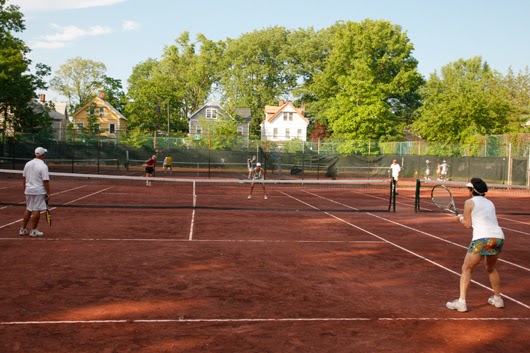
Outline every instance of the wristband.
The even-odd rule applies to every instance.
[[[463,215],[462,217],[461,215],[459,218],[460,223],[463,223],[464,219]]]

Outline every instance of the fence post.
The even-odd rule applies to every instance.
[[[512,185],[512,168],[513,164],[512,157],[512,145],[513,144],[509,143],[508,148],[508,164],[507,183],[508,185]]]

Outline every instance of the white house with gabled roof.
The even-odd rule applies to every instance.
[[[265,106],[265,113],[266,117],[261,124],[261,140],[275,141],[279,142],[293,140],[307,141],[307,129],[309,122],[301,109],[297,108],[290,102],[285,102],[281,99],[278,106]]]

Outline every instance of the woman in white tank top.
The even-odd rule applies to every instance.
[[[502,229],[499,227],[494,204],[484,196],[488,190],[487,184],[481,178],[472,178],[470,182],[466,186],[468,187],[470,198],[465,202],[463,215],[458,215],[458,220],[467,228],[473,227],[473,236],[462,266],[462,272],[460,280],[460,297],[451,302],[446,303],[447,308],[461,312],[467,311],[466,297],[468,288],[471,281],[471,276],[474,269],[482,260],[488,273],[490,282],[493,289],[494,295],[488,298],[488,303],[498,308],[504,307],[504,303],[501,297],[501,292],[500,277],[496,268],[497,261],[501,253],[505,238]]]

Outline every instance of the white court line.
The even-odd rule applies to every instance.
[[[462,248],[467,249],[467,247],[453,242],[440,237],[434,235],[420,230],[385,218],[371,213],[366,213],[372,216],[393,224],[407,229],[436,239],[450,244]],[[305,192],[312,195],[337,204],[347,208],[357,210],[356,208],[342,203],[334,200],[329,199],[324,197],[310,192],[304,191]],[[500,258],[498,261],[508,264],[526,271],[530,272],[530,268],[528,268]],[[452,216],[447,214],[447,216],[453,217]]]
[[[503,229],[508,230],[513,232],[522,234],[526,235],[530,235],[530,233],[526,232],[513,229],[505,227],[500,227]]]
[[[419,258],[445,270],[460,277],[460,273],[452,270],[434,261],[403,247],[369,231],[332,214],[328,212],[323,212],[326,214],[365,233],[377,238],[399,249]],[[372,213],[366,212],[366,214],[391,223],[428,235],[428,233],[423,232],[396,222],[387,219]],[[357,209],[355,208],[310,192],[304,191],[307,193],[326,200],[332,202],[339,204],[352,209]],[[530,310],[530,305],[525,304],[511,297],[501,293],[506,298]],[[472,283],[491,291],[491,288],[474,280],[471,280]],[[284,194],[304,204],[309,205],[309,204],[297,198],[282,192]],[[511,263],[513,265],[523,269],[530,270],[518,265]],[[317,207],[310,205],[312,208],[318,209]],[[455,244],[454,243],[447,241],[449,243]],[[434,236],[432,237],[439,238]]]
[[[175,323],[179,322],[184,323],[247,323],[274,322],[338,322],[367,321],[459,321],[530,321],[530,318],[519,318],[515,317],[507,318],[491,318],[473,317],[451,318],[402,317],[394,318],[366,318],[362,317],[356,318],[346,318],[341,318],[251,318],[229,319],[217,319],[213,318],[191,319],[182,318],[174,319],[133,319],[129,320],[125,319],[103,320],[66,320],[26,321],[10,321],[0,322],[0,325],[48,325],[52,324],[56,325],[91,324],[105,324],[128,323]]]
[[[192,212],[190,228],[189,237],[189,241],[193,240],[193,234],[195,218],[195,207]]]
[[[66,203],[63,205],[67,205],[72,203],[94,195],[98,194],[107,190],[113,188],[113,186],[85,196],[84,196],[72,201]],[[22,218],[9,223],[2,225],[0,225],[0,229],[2,229],[8,226],[21,222],[23,220]],[[62,193],[78,189],[83,187],[85,186],[82,186],[56,193],[52,193],[52,196]],[[52,210],[57,208],[58,207],[54,207],[50,209]],[[42,211],[41,214],[45,212],[46,211]]]
[[[506,220],[511,222],[523,224],[528,225],[530,225],[530,223],[517,220],[516,220],[509,218],[501,217],[497,217],[500,219]]]
[[[377,240],[364,241],[346,240],[282,240],[248,239],[219,239],[215,240],[209,239],[203,239],[201,240],[192,240],[195,242],[204,242],[213,243],[217,242],[222,243],[222,242],[233,243],[296,243],[322,243],[326,244],[331,243],[340,243],[345,244],[349,243],[356,244],[386,244],[385,242]],[[161,238],[154,239],[122,238],[107,238],[103,239],[99,238],[60,238],[41,237],[37,238],[34,238],[34,241],[81,241],[106,242],[120,242],[124,241],[139,242],[189,242],[189,239],[179,239],[169,238],[165,239]],[[28,238],[20,237],[4,238],[0,238],[0,241],[8,240],[11,241],[15,240],[24,241]]]

